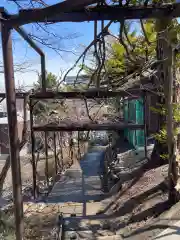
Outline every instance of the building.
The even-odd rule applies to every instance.
[[[8,125],[8,121],[7,112],[5,108],[3,110],[1,107],[0,112],[0,155],[7,154],[9,154],[9,142]],[[24,103],[23,99],[17,99],[16,105],[17,111],[18,130],[18,135],[20,142],[22,139],[22,135],[24,124]],[[29,111],[27,111],[27,124],[29,124],[29,119],[30,119],[29,115]],[[27,152],[26,149],[23,149],[23,152]]]
[[[88,84],[90,80],[90,78],[88,76],[80,75],[77,79],[76,81],[76,76],[67,76],[65,79],[65,84],[68,85],[74,85],[74,83],[77,84]]]
[[[138,77],[140,76],[138,76],[134,78],[130,78],[129,81],[125,82],[122,86],[121,90],[128,92],[128,90],[133,89],[144,89],[149,90],[149,95],[147,91],[146,98],[146,100],[145,105],[142,97],[138,98],[133,98],[133,96],[129,95],[130,96],[125,99],[123,99],[123,117],[126,122],[140,124],[144,124],[144,120],[146,120],[147,129],[147,138],[150,139],[152,138],[153,134],[158,132],[159,130],[159,118],[158,114],[152,111],[152,107],[157,109],[157,105],[159,98],[158,94],[156,94],[158,87],[159,86],[155,83],[156,79],[154,76],[149,73],[150,69],[147,74],[145,71],[144,76]],[[125,129],[124,132],[124,136],[133,146],[138,147],[143,146],[145,142],[144,143],[145,137],[144,130],[135,130]],[[144,109],[146,109],[146,116],[144,116]],[[146,119],[143,118],[146,117]]]
[[[144,124],[144,108],[146,108],[146,115],[147,133],[147,137],[151,137],[152,135],[158,131],[159,127],[158,119],[158,115],[151,110],[151,107],[156,107],[157,100],[156,96],[152,95],[147,95],[147,100],[145,104],[145,106],[142,98],[136,99],[128,99],[124,100],[124,110],[123,108],[124,114],[124,121],[139,124]],[[144,134],[144,130],[133,130],[125,129],[124,131],[124,135],[127,140],[132,144],[135,146],[143,146],[144,144],[144,139],[145,135]]]

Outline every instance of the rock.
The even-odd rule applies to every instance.
[[[44,203],[40,203],[39,206],[40,211],[41,210],[45,208],[46,206],[46,204]]]
[[[0,207],[1,209],[6,207],[7,205],[8,207],[9,201],[3,198],[0,198]]]
[[[111,223],[110,222],[106,220],[106,222],[105,220],[102,226],[102,229],[109,230],[111,229]]]
[[[73,213],[72,212],[71,217],[76,217],[76,215],[77,214]]]
[[[66,170],[65,175],[72,178],[78,178],[82,176],[82,172],[80,168],[78,167],[80,166],[73,165],[72,167]]]
[[[68,234],[69,236],[68,235],[69,239],[74,240],[74,239],[78,239],[77,236],[76,232],[72,232]]]

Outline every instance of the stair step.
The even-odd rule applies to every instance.
[[[122,237],[119,235],[114,235],[112,232],[112,235],[108,235],[105,230],[100,231],[100,230],[96,232],[93,232],[89,230],[85,230],[87,231],[68,231],[64,233],[64,240],[76,239],[79,240],[83,239],[90,240],[96,240],[94,239],[99,240],[122,240]]]
[[[98,237],[95,239],[100,240],[123,240],[121,236],[117,235],[112,235],[114,236],[108,236]]]

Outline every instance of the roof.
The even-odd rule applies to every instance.
[[[153,70],[147,69],[144,73],[135,77],[130,77],[127,82],[126,82],[118,89],[125,90],[135,88],[143,87],[152,88],[150,89],[155,88],[155,84],[154,77],[157,80],[157,70]],[[156,82],[156,88],[157,86],[157,81]]]
[[[65,84],[69,85],[73,84],[72,85],[75,83],[76,84],[88,84],[90,80],[90,77],[82,75],[80,76],[78,76],[78,79],[77,76],[67,76],[65,79]],[[77,78],[77,80],[75,79]]]

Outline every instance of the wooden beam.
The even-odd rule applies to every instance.
[[[44,57],[44,54],[42,50],[38,46],[35,41],[32,40],[23,28],[17,27],[15,27],[15,29],[20,35],[33,49],[41,56],[43,55]]]
[[[45,92],[46,88],[45,79],[46,77],[45,59],[45,55],[44,53],[38,45],[37,45],[35,41],[29,37],[29,36],[23,28],[18,26],[14,26],[14,28],[27,43],[40,55],[41,61],[41,75],[42,77],[41,86]],[[5,9],[0,7],[0,14],[4,19],[8,20],[10,19],[10,15],[8,13]]]
[[[36,131],[46,131],[44,132],[51,131],[89,131],[93,130],[98,131],[103,131],[107,130],[112,131],[117,131],[122,130],[126,128],[134,130],[137,129],[143,129],[145,125],[141,124],[125,123],[122,122],[118,123],[80,123],[74,122],[76,123],[70,123],[68,124],[62,123],[58,125],[52,124],[43,125],[33,126],[33,130]]]
[[[75,11],[67,13],[60,13],[59,16],[57,15],[52,18],[46,19],[50,22],[81,22],[85,21],[104,20],[114,20],[114,21],[118,20],[129,19],[154,19],[152,18],[158,19],[163,17],[164,16],[170,16],[174,18],[180,16],[180,6],[179,2],[174,4],[168,4],[161,6],[156,6],[156,7],[152,5],[147,7],[142,6],[132,7],[121,7],[117,6],[103,7],[97,7],[91,8],[88,10],[84,10],[76,12]]]
[[[14,78],[13,60],[12,47],[11,29],[2,24],[2,47],[3,53],[4,73],[5,81],[6,95],[7,109],[8,117],[9,149],[11,164],[12,179],[13,193],[14,207],[16,236],[15,239],[19,240],[23,240],[23,234],[24,230],[23,221],[23,213],[22,194],[21,171],[21,167],[19,154],[20,152],[18,132],[17,112],[16,107],[15,85]]]
[[[23,99],[30,94],[28,93],[30,92],[26,92],[22,93],[16,93],[16,98],[19,99]],[[0,98],[6,98],[6,93],[0,93]]]
[[[95,90],[81,91],[61,92],[38,92],[29,96],[29,98],[34,99],[65,99],[63,98],[72,99],[77,99],[86,98],[90,99],[97,98],[107,98],[119,96],[126,97],[124,96],[128,97],[128,96],[137,98],[138,97],[143,95],[143,91],[145,91],[146,90],[136,89],[133,89],[124,91],[123,90],[119,91],[112,91],[98,90],[100,91]]]
[[[136,19],[157,19],[161,18],[165,16],[169,16],[175,18],[180,16],[180,3],[173,3],[171,4],[166,4],[159,6],[150,5],[145,7],[146,6],[133,6],[129,7],[111,6],[95,7],[91,7],[87,9],[77,8],[78,5],[70,7],[58,8],[53,12],[49,13],[49,11],[44,11],[43,9],[25,10],[18,15],[11,16],[10,24],[15,25],[21,25],[34,22],[81,22],[85,21],[104,20],[111,20]],[[64,11],[64,9],[69,9],[68,11]],[[95,0],[91,2],[96,2]]]
[[[70,12],[76,10],[80,10],[87,6],[97,3],[100,0],[67,0],[62,2],[46,7],[47,8],[35,9],[21,10],[19,14],[20,15],[13,16],[11,20],[9,21],[13,26],[22,25],[34,22],[40,22],[40,21],[44,22],[48,21],[45,19],[52,17],[57,14],[65,12]]]

